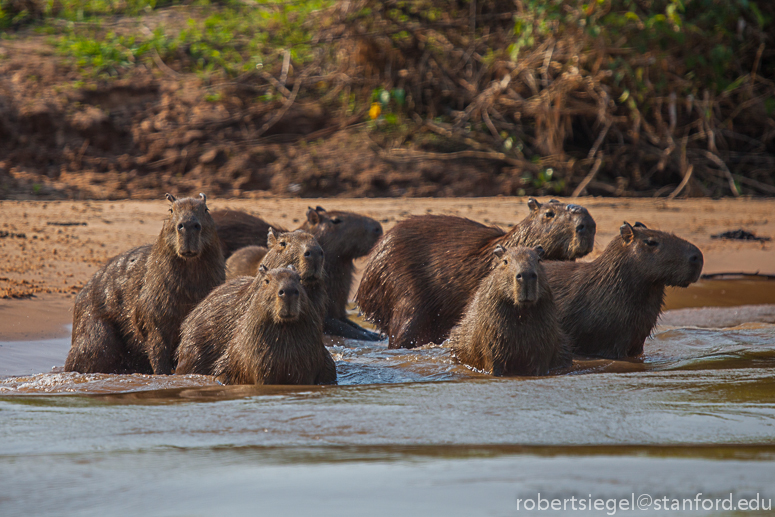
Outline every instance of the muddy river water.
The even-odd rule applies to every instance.
[[[458,515],[577,514],[581,515],[666,514],[770,514],[775,493],[775,327],[771,307],[736,308],[750,294],[755,304],[773,304],[775,283],[717,282],[705,282],[668,298],[668,308],[733,306],[724,313],[670,311],[646,346],[644,356],[633,361],[577,360],[571,373],[540,378],[489,378],[453,363],[444,347],[392,351],[385,344],[330,339],[329,348],[337,362],[339,387],[222,386],[205,376],[82,375],[61,372],[70,338],[0,343],[0,515],[139,515]],[[724,317],[734,326],[713,325]]]

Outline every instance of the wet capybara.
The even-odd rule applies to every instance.
[[[139,373],[172,374],[174,353],[178,345],[180,325],[186,316],[211,290],[224,281],[224,259],[213,220],[208,212],[206,197],[177,199],[167,193],[167,199],[172,203],[169,215],[155,244],[137,247],[112,259],[95,274],[75,299],[72,342],[64,370],[86,373]]]
[[[672,234],[649,229],[640,222],[632,226],[625,222],[620,228],[620,234],[611,241],[600,257],[589,263],[567,263],[561,262],[545,263],[544,267],[558,308],[562,327],[571,340],[571,348],[575,353],[616,359],[637,356],[643,352],[644,342],[655,326],[662,307],[666,286],[685,287],[699,279],[703,265],[703,253],[693,244]]]
[[[226,264],[226,280],[228,281],[243,276],[254,276],[257,274],[259,265],[268,251],[268,248],[264,246],[246,246],[238,250],[227,259]]]
[[[452,329],[448,343],[458,361],[479,370],[496,375],[545,375],[550,369],[571,365],[571,354],[567,338],[561,329],[557,311],[547,279],[540,262],[544,250],[540,247],[532,249],[522,247],[506,249],[499,245],[494,250],[496,262],[492,271],[481,283],[472,300],[466,308],[461,322]]]
[[[459,320],[467,303],[471,300],[481,281],[490,273],[494,247],[543,246],[547,259],[573,260],[588,254],[593,248],[596,225],[586,208],[553,200],[542,205],[531,197],[528,202],[530,214],[507,233],[496,227],[484,225],[461,217],[428,215],[411,217],[400,222],[382,238],[372,251],[355,299],[367,318],[388,335],[390,348],[413,348],[430,342],[441,343]]]
[[[310,302],[319,316],[321,327],[325,318],[327,307],[327,294],[325,284],[324,253],[320,245],[311,234],[303,230],[297,230],[289,232],[275,233],[272,229],[268,230],[268,250],[259,267],[268,270],[292,266],[298,273]]]
[[[300,228],[312,234],[320,244],[325,253],[326,287],[329,298],[325,332],[329,334],[364,340],[377,340],[382,338],[377,334],[366,330],[347,319],[346,307],[353,281],[354,259],[367,255],[383,233],[381,224],[372,218],[346,211],[327,211],[319,206],[308,209],[305,221]],[[229,278],[254,271],[260,261],[258,253],[244,252],[232,262],[230,255],[247,246],[265,246],[267,233],[270,227],[276,232],[287,231],[243,212],[231,210],[220,210],[213,213],[229,264],[226,271]]]
[[[216,289],[191,312],[181,327],[181,343],[177,352],[178,366],[176,374],[203,374],[216,376],[223,384],[336,384],[337,377],[335,363],[324,345],[319,317],[304,288],[297,272],[289,268],[264,269],[254,277],[241,277],[227,282]]]

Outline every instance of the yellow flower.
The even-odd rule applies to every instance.
[[[375,102],[373,102],[369,111],[369,117],[373,120],[379,117],[381,113],[381,107],[379,103]]]

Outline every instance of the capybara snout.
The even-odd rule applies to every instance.
[[[170,238],[174,239],[174,247],[179,257],[187,259],[198,257],[202,252],[205,246],[215,235],[215,226],[206,205],[206,197],[202,193],[198,199],[188,198],[179,200],[168,194],[167,198],[172,204],[171,209],[174,232],[170,232]]]
[[[278,322],[296,320],[299,316],[301,310],[300,291],[301,287],[297,279],[289,278],[279,282],[276,291],[276,311]]]

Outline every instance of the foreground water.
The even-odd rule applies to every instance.
[[[329,341],[330,349],[337,362],[340,387],[222,386],[206,376],[81,375],[49,369],[63,363],[69,344],[68,339],[0,344],[0,401],[0,514],[76,515],[222,515],[511,515],[534,512],[523,503],[558,498],[566,501],[565,513],[607,515],[633,513],[631,504],[610,509],[610,500],[637,502],[635,513],[670,514],[657,499],[680,502],[685,513],[731,514],[756,497],[758,511],[770,514],[775,468],[775,324],[751,323],[728,328],[663,327],[647,342],[644,357],[633,361],[578,360],[567,374],[538,378],[492,379],[455,364],[442,346],[410,351],[389,351],[383,342]],[[581,500],[602,500],[600,509],[581,510]]]

